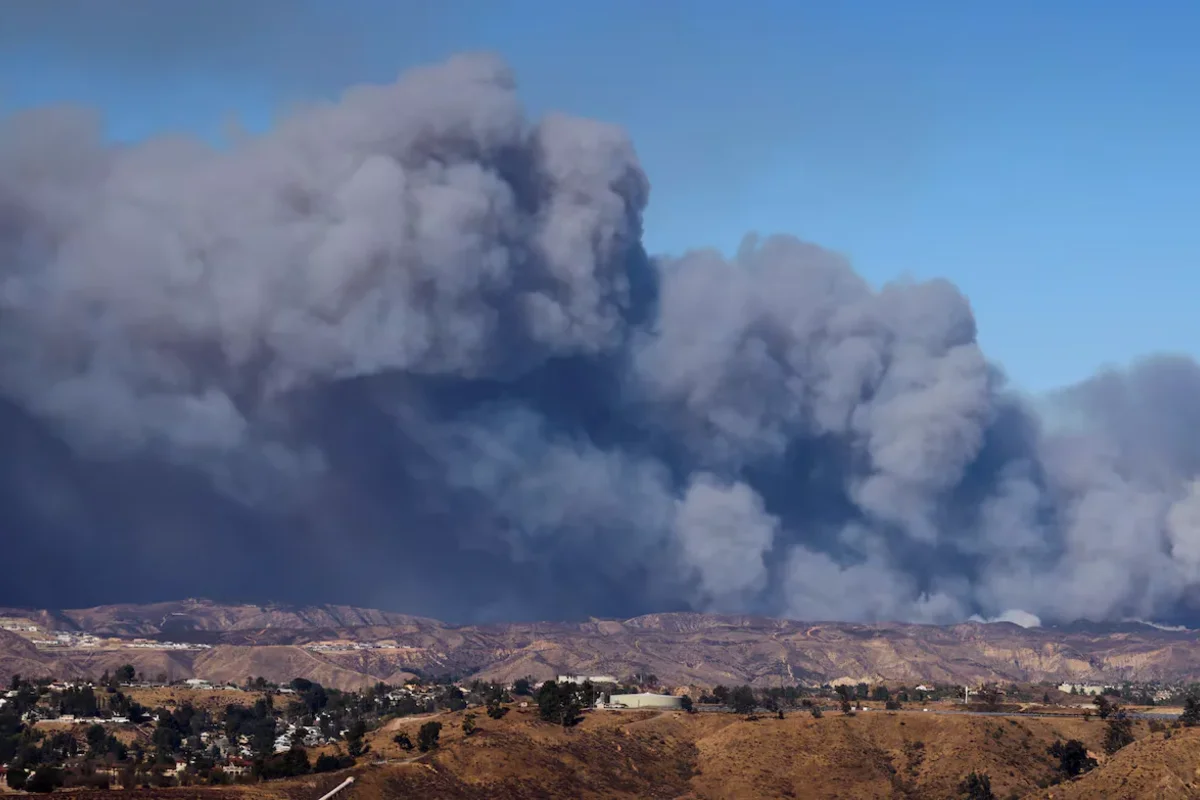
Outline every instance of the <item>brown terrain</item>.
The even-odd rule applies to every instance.
[[[97,800],[185,800],[314,800],[351,774],[357,780],[338,800],[402,800],[422,798],[445,800],[516,800],[526,798],[672,798],[676,800],[716,800],[720,798],[842,798],[846,800],[959,798],[958,784],[971,770],[989,775],[996,798],[1062,798],[1098,800],[1133,798],[1191,798],[1200,795],[1200,728],[1150,733],[1145,722],[1135,723],[1138,741],[1109,758],[1102,753],[1103,722],[1076,717],[1052,719],[929,714],[916,711],[859,713],[850,717],[832,711],[819,720],[800,712],[751,720],[733,714],[664,712],[591,712],[572,730],[539,721],[534,710],[515,707],[500,721],[478,714],[479,729],[468,738],[461,731],[462,712],[435,715],[443,724],[440,746],[429,754],[404,753],[391,740],[401,729],[413,737],[427,717],[397,719],[369,735],[376,760],[340,773],[245,786],[90,792],[80,795]],[[1047,749],[1054,741],[1074,738],[1083,741],[1101,764],[1082,778],[1063,781]]]
[[[49,633],[93,634],[102,640],[91,648],[33,646],[40,634],[0,631],[0,675],[92,676],[130,662],[147,676],[166,674],[171,680],[196,677],[225,683],[259,675],[278,682],[301,676],[336,688],[354,689],[380,681],[398,683],[415,671],[509,681],[527,675],[540,680],[563,671],[624,676],[646,669],[668,683],[682,685],[832,681],[977,683],[983,681],[1191,681],[1200,678],[1200,644],[1195,631],[1172,631],[1136,624],[1113,627],[1025,629],[1009,623],[943,625],[812,623],[753,617],[692,614],[656,614],[624,620],[455,626],[408,615],[338,606],[299,608],[220,604],[199,600],[62,611],[0,610],[0,620],[25,620]],[[133,639],[207,644],[209,649],[184,650],[129,646]]]

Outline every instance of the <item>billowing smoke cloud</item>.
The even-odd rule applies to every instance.
[[[0,581],[0,602],[58,606],[196,595],[235,599],[358,602],[459,619],[609,615],[693,608],[818,618],[948,620],[1178,619],[1192,613],[1200,571],[1200,372],[1190,359],[1156,359],[1064,391],[1046,421],[1009,390],[979,348],[969,302],[947,281],[869,286],[838,256],[791,238],[748,239],[733,260],[708,251],[650,259],[640,243],[649,184],[622,130],[567,116],[527,120],[505,65],[478,55],[408,73],[393,85],[353,89],[335,103],[300,111],[267,135],[220,150],[186,139],[109,146],[92,116],[73,109],[35,111],[0,126],[0,521],[10,562],[30,565]]]

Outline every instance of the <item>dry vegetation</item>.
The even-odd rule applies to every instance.
[[[150,709],[165,708],[172,710],[183,703],[188,703],[197,709],[220,713],[231,704],[252,705],[258,700],[267,697],[266,693],[253,691],[201,690],[175,686],[131,688],[125,690],[131,699]]]
[[[1144,722],[1136,723],[1137,742],[1108,759],[1101,748],[1105,725],[1098,720],[983,717],[912,712],[829,713],[819,720],[801,712],[751,721],[733,714],[685,714],[677,712],[592,712],[570,730],[538,721],[535,709],[512,707],[503,719],[493,720],[474,708],[479,729],[467,738],[461,730],[463,711],[394,720],[368,736],[372,754],[352,771],[248,786],[87,792],[91,800],[148,800],[158,798],[209,800],[313,800],[352,773],[357,781],[342,800],[390,800],[436,798],[447,800],[515,800],[519,798],[674,798],[678,800],[716,800],[720,798],[917,798],[932,800],[961,797],[956,787],[968,772],[988,773],[996,798],[1061,798],[1065,800],[1197,797],[1200,791],[1200,728],[1151,733]],[[1046,750],[1059,739],[1080,739],[1100,761],[1098,769],[1074,781],[1056,782],[1056,761]],[[416,742],[419,727],[433,717],[443,723],[440,746],[429,754],[401,751],[392,738],[402,730]]]
[[[1179,730],[1166,740],[1163,733],[1150,734],[1144,721],[1134,730],[1141,741],[1108,760],[1102,753],[1104,724],[1097,720],[976,717],[915,713],[828,714],[819,720],[797,712],[782,720],[766,717],[753,722],[731,714],[590,713],[578,727],[568,731],[536,722],[534,714],[513,712],[500,721],[481,718],[481,731],[464,740],[458,725],[461,714],[445,714],[442,748],[417,763],[364,769],[348,800],[391,800],[395,798],[685,798],[692,800],[727,798],[958,798],[958,785],[971,770],[989,774],[996,798],[1089,798],[1196,797],[1195,765],[1200,761],[1200,730]],[[1098,769],[1077,781],[1055,784],[1057,762],[1046,751],[1055,740],[1081,739],[1101,763]],[[389,742],[395,730],[378,731],[376,745],[389,759],[403,755]],[[393,726],[415,736],[420,719]]]
[[[571,731],[537,721],[534,711],[514,709],[500,721],[479,715],[479,732],[463,737],[460,712],[437,715],[444,726],[440,748],[426,756],[402,752],[391,739],[401,729],[413,738],[426,717],[399,720],[372,734],[372,751],[387,760],[407,759],[412,763],[363,766],[354,771],[358,780],[345,800],[396,800],[400,798],[675,798],[693,800],[725,798],[958,798],[958,783],[971,771],[988,773],[997,798],[1087,798],[1196,797],[1196,764],[1200,758],[1200,730],[1180,730],[1168,739],[1137,724],[1138,743],[1107,760],[1101,750],[1104,725],[1097,720],[972,717],[915,713],[828,714],[819,720],[797,712],[783,720],[767,717],[752,722],[734,715],[639,712],[590,714]],[[1075,781],[1054,785],[1057,763],[1046,751],[1055,740],[1081,739],[1101,762],[1099,769]],[[312,780],[262,786],[266,795],[311,798],[318,784]],[[332,785],[340,776],[321,778]]]

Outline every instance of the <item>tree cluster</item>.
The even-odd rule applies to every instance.
[[[995,796],[992,790],[990,776],[985,773],[970,772],[960,784],[958,789],[964,800],[995,800]]]
[[[418,739],[417,743],[418,749],[422,752],[427,752],[438,747],[440,734],[443,725],[437,721],[430,721],[423,724],[418,731]]]
[[[1086,746],[1079,740],[1072,739],[1065,742],[1057,741],[1048,749],[1048,753],[1059,760],[1058,770],[1066,777],[1072,778],[1087,772],[1096,767],[1098,762],[1093,758],[1089,756]]]
[[[574,725],[580,718],[582,707],[582,687],[570,682],[558,683],[552,679],[542,684],[537,696],[539,715],[542,720],[559,724],[565,728]]]
[[[1195,694],[1190,694],[1185,698],[1183,711],[1179,718],[1179,723],[1185,727],[1194,727],[1200,724],[1200,701]]]

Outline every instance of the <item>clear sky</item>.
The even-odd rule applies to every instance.
[[[287,105],[358,82],[390,80],[405,67],[473,48],[500,51],[514,67],[531,111],[563,110],[617,122],[630,130],[653,185],[647,242],[655,253],[709,244],[731,251],[746,231],[793,233],[845,253],[875,283],[903,275],[948,277],[962,287],[974,304],[984,346],[1020,386],[1037,392],[1080,379],[1100,367],[1159,351],[1197,353],[1200,315],[1194,312],[1200,281],[1200,54],[1200,4],[1193,1],[1009,0],[1000,4],[944,1],[670,0],[327,0],[7,0],[0,4],[0,109],[73,101],[102,108],[114,138],[134,139],[166,130],[217,136],[234,120],[258,130]]]

